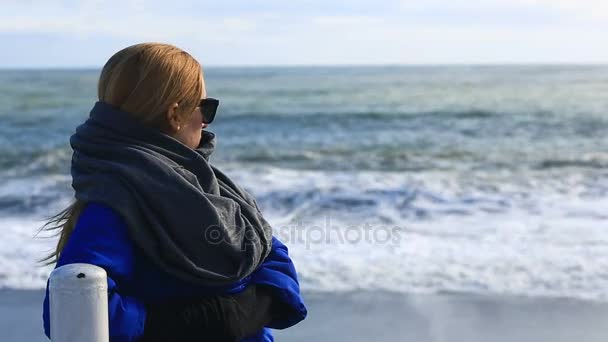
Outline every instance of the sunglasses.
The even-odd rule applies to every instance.
[[[204,123],[208,124],[212,123],[215,117],[217,109],[219,105],[219,100],[212,98],[201,99],[199,106],[202,114],[203,122]]]

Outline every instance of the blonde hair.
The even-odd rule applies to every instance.
[[[98,96],[100,101],[107,103],[133,115],[142,122],[149,123],[162,124],[168,107],[173,103],[179,103],[182,114],[189,115],[194,111],[200,99],[203,83],[202,69],[199,63],[188,53],[172,45],[156,43],[143,43],[128,47],[118,52],[109,59],[102,70],[98,85]]]
[[[162,128],[167,125],[165,113],[173,103],[179,103],[178,113],[184,118],[192,114],[199,102],[203,89],[203,75],[201,65],[188,53],[172,45],[157,43],[141,43],[124,48],[113,55],[103,67],[98,84],[98,100],[118,108],[128,113],[144,124]],[[75,226],[79,216],[86,204],[76,199],[70,206],[50,218],[41,230],[52,231],[58,231],[59,238],[55,251],[40,261],[46,264],[51,264],[57,261]]]

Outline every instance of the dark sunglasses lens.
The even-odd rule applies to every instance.
[[[203,118],[203,122],[207,124],[208,124],[212,123],[215,117],[217,109],[219,105],[219,100],[211,98],[207,98],[202,100],[200,105],[201,111]]]

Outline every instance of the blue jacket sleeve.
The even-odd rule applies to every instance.
[[[256,284],[269,286],[273,288],[276,295],[276,299],[289,308],[288,314],[284,317],[276,319],[267,326],[276,329],[284,329],[294,325],[303,320],[307,314],[307,310],[300,294],[300,290],[295,267],[289,256],[287,247],[275,237],[273,236],[271,252],[260,267],[251,275],[251,283]]]
[[[99,266],[105,269],[108,275],[108,300],[110,339],[113,342],[133,341],[143,334],[146,314],[144,304],[135,298],[123,295],[119,284],[123,281],[127,281],[133,275],[134,255],[133,246],[129,239],[126,228],[120,219],[110,208],[90,202],[83,210],[73,231],[61,254],[56,266],[57,267],[73,263],[87,263]],[[43,306],[43,317],[45,333],[50,339],[49,296],[47,281],[47,288]]]

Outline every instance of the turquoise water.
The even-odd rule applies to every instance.
[[[255,194],[267,217],[292,248],[306,288],[328,291],[357,288],[379,288],[408,292],[462,291],[608,299],[608,161],[608,66],[531,66],[461,67],[210,68],[206,71],[207,95],[221,99],[219,114],[210,129],[218,135],[218,149],[211,159]],[[0,71],[0,210],[0,231],[6,238],[0,253],[0,287],[40,287],[48,270],[36,270],[22,274],[16,270],[29,267],[50,242],[28,243],[41,218],[66,205],[72,197],[69,174],[70,154],[68,139],[75,127],[85,119],[96,98],[97,70]],[[391,243],[320,241],[309,236],[305,242],[287,234],[291,224],[300,223],[305,227],[329,225],[344,233],[352,225],[368,223],[377,230],[380,225],[396,227]]]
[[[501,168],[602,167],[605,160],[586,155],[605,151],[608,146],[606,109],[608,105],[608,67],[378,67],[374,68],[325,68],[211,69],[206,71],[208,93],[223,100],[217,122],[212,129],[218,133],[224,153],[217,153],[218,162],[260,163],[298,169],[405,170]],[[2,166],[7,169],[22,167],[34,160],[67,148],[66,137],[86,115],[96,97],[97,70],[69,71],[0,71],[0,122]],[[57,164],[45,165],[41,172],[65,170],[66,159],[60,158]]]

